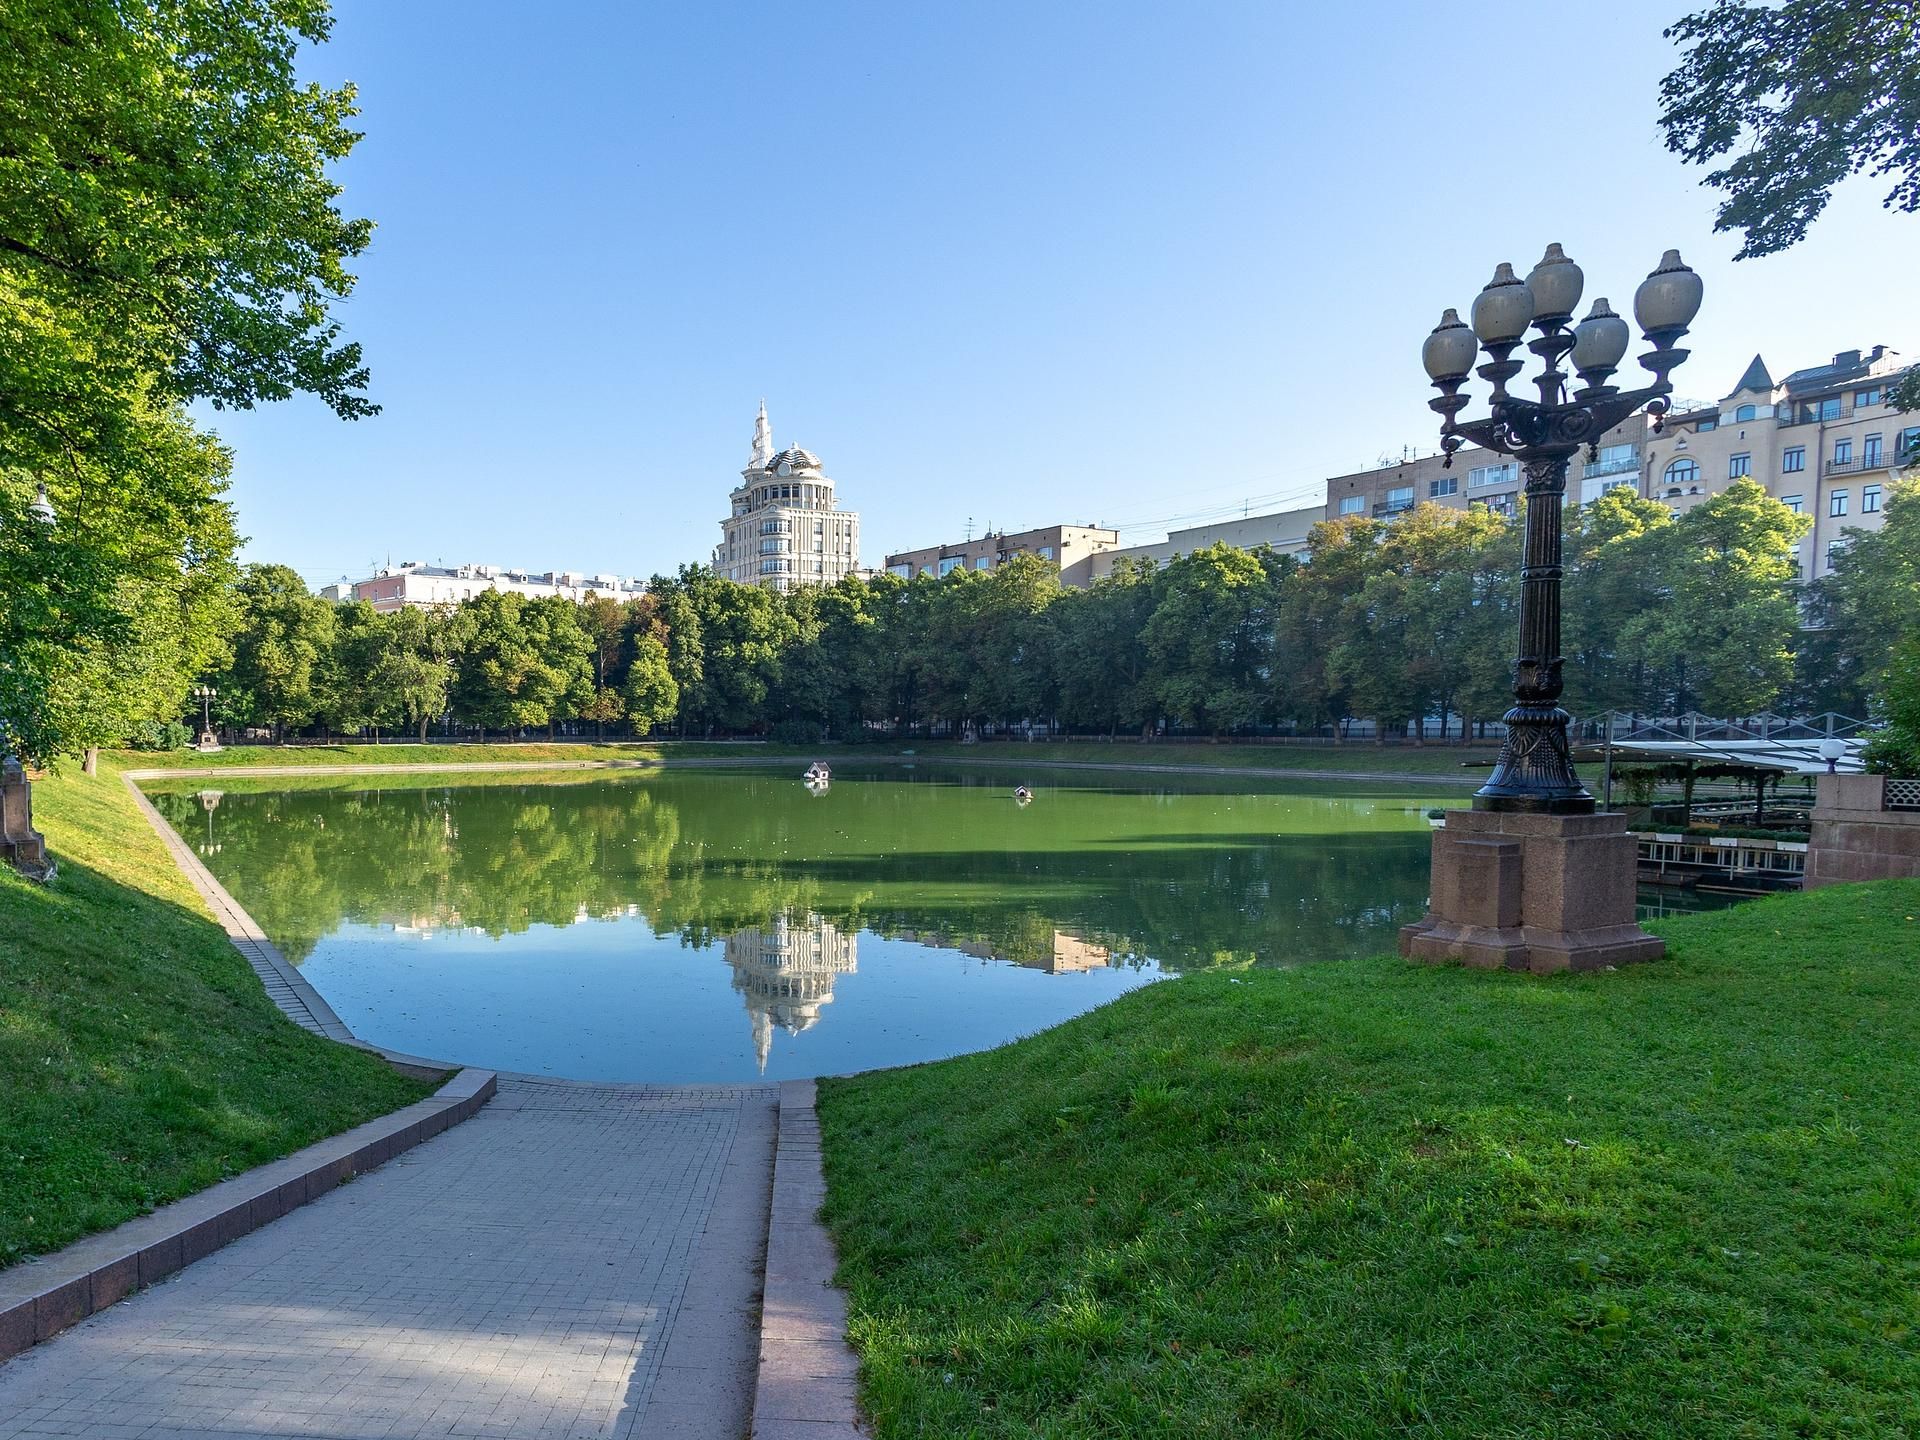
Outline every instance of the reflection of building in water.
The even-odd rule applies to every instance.
[[[733,987],[743,995],[751,1021],[754,1046],[760,1069],[764,1072],[770,1053],[775,1025],[794,1035],[812,1027],[820,1017],[821,1007],[832,1001],[835,978],[857,969],[857,934],[841,932],[834,924],[810,913],[802,917],[783,915],[767,926],[744,929],[725,938],[725,960],[734,969]]]
[[[891,937],[937,948],[952,949],[981,960],[1005,960],[1020,966],[1053,974],[1076,973],[1108,966],[1111,962],[1110,948],[1069,932],[1052,929],[1050,950],[1037,949],[1032,953],[1022,954],[1008,953],[1008,947],[970,938],[959,938],[940,932],[896,931]]]

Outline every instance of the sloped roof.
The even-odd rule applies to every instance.
[[[1770,392],[1774,387],[1774,382],[1761,356],[1757,353],[1730,393],[1735,394],[1747,391],[1761,391]]]

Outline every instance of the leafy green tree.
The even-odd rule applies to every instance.
[[[30,512],[41,473],[0,459],[0,725],[0,747],[39,763],[87,747],[118,742],[148,722],[178,719],[190,684],[223,662],[232,625],[235,534],[225,492],[230,458],[224,448],[192,428],[173,406],[154,407],[141,400],[96,429],[94,443],[67,456],[47,485],[56,519],[45,524]],[[0,455],[14,452],[0,397]]]
[[[299,575],[285,565],[257,564],[247,566],[235,590],[240,612],[229,667],[217,680],[217,713],[234,725],[271,727],[276,738],[313,722],[323,709],[329,656],[335,639],[335,606],[312,595]]]
[[[323,657],[316,683],[316,717],[327,730],[350,733],[383,723],[385,708],[375,684],[375,669],[384,648],[390,618],[379,613],[365,600],[340,603],[334,606],[333,639]]]
[[[1633,617],[1624,627],[1623,644],[1644,646],[1650,663],[1665,670],[1661,688],[1675,713],[1693,710],[1724,716],[1750,715],[1771,706],[1793,677],[1793,643],[1800,619],[1793,589],[1797,543],[1811,525],[1811,518],[1791,511],[1752,480],[1743,480],[1686,513],[1674,524],[1665,585],[1665,602]]]
[[[449,653],[453,627],[440,611],[410,605],[384,618],[367,685],[372,698],[373,723],[414,730],[423,743],[431,720],[447,709],[452,669]]]
[[[1883,690],[1896,647],[1909,635],[1920,631],[1920,476],[1898,480],[1887,492],[1883,525],[1878,531],[1849,530],[1845,548],[1835,550],[1831,571],[1812,586],[1811,609],[1817,626],[1803,646],[1821,666],[1814,679],[1817,693],[1828,701],[1828,707],[1857,713],[1865,700]]]
[[[668,648],[662,637],[650,633],[637,636],[632,644],[632,659],[627,669],[622,696],[625,714],[636,736],[643,737],[671,723],[678,713],[680,705],[680,689],[672,673]]]
[[[366,246],[372,227],[337,210],[338,187],[325,172],[356,143],[352,87],[330,90],[295,78],[299,45],[324,42],[331,24],[325,0],[38,0],[0,8],[0,53],[8,57],[0,111],[0,306],[32,339],[0,347],[0,393],[8,397],[8,421],[56,452],[95,421],[107,397],[142,377],[157,376],[165,394],[243,408],[303,391],[316,394],[345,418],[371,413],[359,347],[343,340],[330,310],[352,287],[344,264]]]
[[[1881,679],[1882,715],[1883,725],[1866,746],[1865,757],[1873,771],[1903,777],[1920,777],[1920,626],[1907,628],[1896,643]]]
[[[1050,608],[1053,650],[1052,671],[1056,679],[1060,717],[1068,726],[1101,730],[1116,736],[1122,728],[1150,732],[1158,716],[1158,705],[1146,686],[1147,662],[1142,636],[1154,607],[1154,563],[1122,559],[1111,573],[1083,589],[1064,589]]]
[[[759,728],[768,723],[767,702],[781,659],[794,631],[794,620],[773,592],[757,587],[739,585],[703,570],[683,578],[697,621],[702,654],[699,679],[690,686],[682,684],[680,701],[684,717],[706,731],[720,730],[738,733]]]
[[[1575,714],[1589,715],[1610,709],[1635,715],[1662,708],[1647,647],[1648,628],[1631,623],[1665,605],[1679,536],[1671,511],[1659,502],[1643,498],[1629,486],[1616,486],[1591,502],[1566,513],[1564,550],[1567,574],[1563,592],[1563,635],[1565,703]]]
[[[1893,179],[1884,206],[1907,213],[1920,209],[1920,25],[1911,4],[1875,4],[1849,0],[1718,0],[1669,26],[1665,34],[1687,49],[1683,62],[1661,84],[1667,147],[1691,163],[1712,164],[1735,155],[1706,178],[1724,194],[1714,228],[1744,233],[1738,259],[1773,254],[1801,241],[1841,180],[1862,172]]]
[[[1284,590],[1276,623],[1274,676],[1275,698],[1281,715],[1310,727],[1333,726],[1335,739],[1344,738],[1345,724],[1355,713],[1353,697],[1342,670],[1329,669],[1329,656],[1344,633],[1349,607],[1355,602],[1374,567],[1383,523],[1359,516],[1316,524],[1309,533],[1307,562],[1297,570]]]
[[[1155,607],[1141,633],[1147,661],[1146,681],[1160,709],[1177,724],[1218,735],[1256,722],[1271,697],[1273,637],[1279,612],[1277,576],[1259,556],[1221,543],[1171,560],[1154,575]]]

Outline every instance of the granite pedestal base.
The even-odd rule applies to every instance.
[[[51,878],[55,868],[46,848],[44,837],[33,828],[30,785],[19,760],[10,755],[0,761],[0,862],[10,863],[29,878],[43,881]]]
[[[1421,921],[1400,931],[1400,952],[1419,961],[1533,971],[1589,970],[1660,958],[1665,943],[1638,927],[1635,908],[1637,846],[1619,812],[1572,816],[1476,811],[1449,811],[1445,826],[1434,833],[1430,909]]]

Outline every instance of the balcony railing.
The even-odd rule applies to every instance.
[[[1826,473],[1830,475],[1874,471],[1890,467],[1893,462],[1885,453],[1870,453],[1857,457],[1829,460],[1826,465]]]
[[[1638,454],[1601,460],[1586,464],[1583,469],[1583,478],[1591,479],[1620,474],[1637,472],[1640,464]]]
[[[1410,499],[1403,501],[1391,501],[1376,503],[1372,508],[1372,514],[1376,519],[1405,512],[1411,510],[1414,506],[1414,501]]]
[[[1808,414],[1796,408],[1787,410],[1779,418],[1780,425],[1786,426],[1819,423],[1824,420],[1829,422],[1847,419],[1853,414],[1854,406],[1850,403],[1841,405],[1836,412],[1828,414],[1813,413]]]

